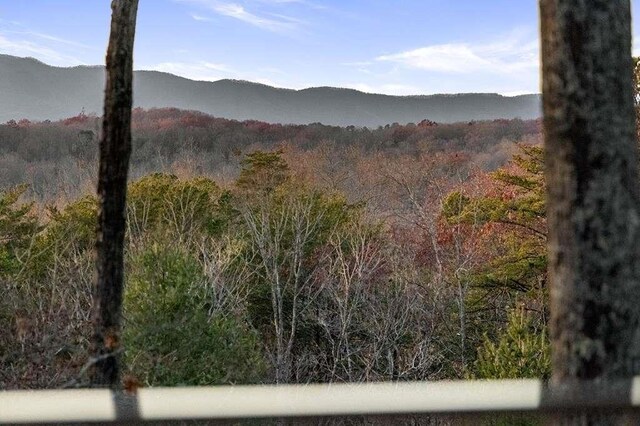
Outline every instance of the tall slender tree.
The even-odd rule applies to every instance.
[[[125,226],[126,187],[131,147],[131,124],[133,61],[133,52],[138,0],[113,0],[111,30],[106,60],[106,86],[102,134],[100,144],[100,155],[98,193],[100,204],[96,248],[96,271],[93,320],[94,332],[91,344],[92,368],[90,374],[91,385],[97,387],[117,387],[119,380],[119,365],[121,317],[124,274],[123,261]]]
[[[592,380],[604,383],[626,379],[638,372],[640,356],[640,208],[640,199],[633,91],[633,66],[631,54],[631,21],[629,0],[540,0],[542,41],[543,95],[549,239],[549,271],[551,303],[551,324],[553,384],[558,390],[565,384],[580,380]],[[600,416],[578,416],[555,420],[553,424],[618,424],[622,418]]]

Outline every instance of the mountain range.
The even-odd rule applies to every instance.
[[[252,119],[273,123],[307,124],[317,122],[330,125],[375,127],[396,122],[402,124],[419,122],[425,119],[443,123],[465,121],[510,118],[534,119],[541,115],[541,96],[536,94],[507,97],[497,94],[482,93],[417,96],[395,96],[365,93],[356,90],[327,87],[317,87],[300,90],[283,89],[240,80],[195,81],[167,73],[152,71],[136,71],[134,78],[134,105],[145,108],[170,107],[199,111],[223,118],[242,120]],[[103,66],[53,67],[32,58],[22,58],[0,54],[0,123],[12,119],[55,120],[77,115],[81,111],[100,114],[105,75]]]

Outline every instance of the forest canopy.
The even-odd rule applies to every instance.
[[[545,376],[549,375],[544,244],[546,236],[541,171],[540,122],[516,120],[439,124],[426,120],[416,124],[387,126],[374,129],[319,125],[287,126],[225,120],[187,110],[134,110],[133,176],[128,189],[124,342],[126,378],[147,385],[250,383],[289,383]],[[76,386],[87,381],[81,374],[88,344],[96,202],[93,192],[99,118],[82,114],[59,122],[11,122],[0,126],[0,180],[0,278],[9,296],[0,301],[0,382],[3,388]]]

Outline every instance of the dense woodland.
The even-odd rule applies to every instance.
[[[413,124],[368,128],[238,122],[175,109],[134,110],[126,253],[127,275],[124,308],[125,382],[153,385],[247,383],[290,383],[471,378],[546,377],[550,368],[546,321],[546,232],[540,122],[516,120],[439,124],[427,120]],[[97,202],[94,196],[100,119],[82,114],[59,122],[12,121],[0,126],[0,282],[4,289],[0,305],[0,388],[47,388],[85,385],[93,269],[93,252]]]

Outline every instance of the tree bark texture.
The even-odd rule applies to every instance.
[[[133,51],[138,0],[113,0],[111,30],[106,60],[106,86],[102,134],[100,144],[100,158],[98,184],[99,211],[96,250],[96,272],[93,315],[94,327],[91,351],[93,365],[90,375],[91,385],[97,387],[117,387],[119,380],[119,354],[124,272],[124,249],[127,177],[131,147],[131,124],[133,61]]]
[[[640,307],[640,200],[633,91],[633,67],[631,53],[631,21],[629,0],[540,0],[542,42],[543,98],[549,238],[549,266],[553,373],[551,386],[578,380],[610,380],[627,378],[639,372],[640,360],[639,317]],[[602,416],[556,419],[555,424],[619,424],[621,417]]]

